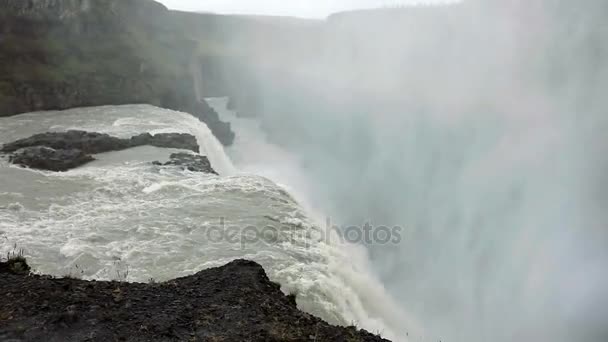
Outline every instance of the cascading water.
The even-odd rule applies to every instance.
[[[301,162],[299,178],[307,180],[306,196],[344,228],[370,222],[375,226],[401,226],[404,234],[398,244],[366,243],[372,269],[399,306],[421,322],[424,340],[465,342],[506,341],[574,341],[597,342],[608,340],[608,330],[603,320],[608,315],[608,244],[606,136],[608,104],[602,92],[607,86],[607,32],[603,23],[607,8],[605,2],[530,1],[470,1],[448,7],[369,13],[338,16],[327,23],[317,57],[277,66],[279,73],[259,76],[255,110],[242,105],[243,115],[255,114],[268,139]]]
[[[386,110],[381,117],[359,114],[364,105],[341,108],[347,115],[286,101],[293,111],[279,110],[265,118],[264,127],[270,137],[284,137],[286,132],[298,132],[286,142],[282,153],[299,158],[298,178],[303,185],[298,190],[315,199],[315,206],[332,214],[333,221],[346,227],[371,221],[375,225],[399,225],[404,228],[401,242],[392,245],[369,243],[370,268],[381,280],[403,312],[410,313],[404,320],[421,322],[420,339],[410,335],[411,340],[476,341],[577,341],[599,342],[608,334],[599,317],[606,317],[607,279],[604,267],[608,258],[604,221],[597,212],[598,199],[589,189],[598,185],[596,176],[607,165],[583,151],[597,151],[601,129],[608,124],[604,116],[594,116],[593,125],[572,123],[569,117],[546,117],[547,111],[514,116],[509,113],[475,113],[455,118],[412,112],[407,114]],[[527,110],[512,108],[516,113]],[[319,136],[333,137],[322,141]],[[327,117],[335,121],[329,126]]]
[[[186,114],[144,105],[130,105],[74,109],[66,111],[25,114],[0,120],[0,142],[7,142],[42,132],[79,129],[127,137],[140,133],[183,132],[195,135],[201,147],[201,153],[208,156],[221,177],[159,167],[150,163],[156,160],[164,161],[173,150],[143,147],[97,155],[95,161],[80,168],[63,173],[45,172],[18,168],[0,159],[0,233],[3,252],[15,246],[25,249],[26,256],[36,271],[45,274],[78,276],[88,279],[125,279],[131,281],[165,280],[194,273],[205,268],[222,265],[236,258],[250,259],[262,263],[271,278],[281,284],[284,291],[297,293],[298,306],[335,324],[347,325],[354,324],[397,340],[404,340],[407,333],[417,331],[415,322],[403,323],[404,313],[395,306],[383,287],[372,275],[365,250],[360,246],[343,243],[301,207],[297,190],[305,189],[305,183],[292,182],[290,175],[297,175],[298,163],[264,140],[255,127],[235,123],[238,139],[231,151],[239,168],[234,167],[223,149],[204,124]],[[285,184],[294,192],[289,193],[269,179]],[[236,238],[221,233],[236,232]]]

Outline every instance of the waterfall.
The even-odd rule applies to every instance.
[[[200,102],[204,100],[203,89],[203,81],[202,72],[200,66],[197,62],[196,58],[193,58],[190,64],[191,74],[193,79],[193,83],[196,97],[196,99]]]

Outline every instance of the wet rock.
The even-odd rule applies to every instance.
[[[37,146],[43,146],[59,150],[66,150],[77,149],[88,154],[94,154],[114,151],[118,151],[133,147],[147,145],[159,147],[183,149],[191,150],[195,152],[199,152],[199,147],[195,137],[191,135],[182,133],[167,133],[152,135],[147,133],[136,136],[129,139],[123,139],[111,136],[107,134],[74,130],[70,130],[66,132],[50,132],[38,134],[3,145],[1,152],[7,153],[14,152],[23,148]]]
[[[191,276],[172,280],[164,283],[150,284],[96,281],[92,282],[72,278],[56,279],[47,276],[18,274],[2,271],[5,263],[0,263],[0,286],[3,294],[0,298],[0,339],[26,341],[82,341],[86,340],[109,341],[281,341],[387,341],[380,337],[352,327],[335,327],[316,317],[298,310],[293,300],[283,294],[278,284],[271,282],[260,265],[251,261],[237,260],[222,267],[204,270]],[[123,300],[117,304],[114,299],[117,292],[121,294]],[[39,310],[43,302],[47,305],[45,310]]]
[[[206,156],[197,155],[188,153],[175,153],[170,155],[170,159],[167,163],[162,163],[157,161],[152,164],[162,166],[178,166],[185,170],[188,170],[194,172],[200,172],[212,174],[219,175],[212,167],[210,162]]]
[[[52,148],[41,146],[36,146],[34,147],[27,147],[19,150],[9,157],[9,161],[14,164],[35,169],[54,171],[60,172],[69,170],[83,165],[94,160],[94,158],[80,150],[76,149],[60,150],[56,150]]]
[[[148,145],[158,147],[190,150],[194,152],[199,152],[199,147],[196,138],[190,134],[180,133],[165,133],[153,135],[146,133],[135,136],[128,139],[123,139],[100,133],[72,130],[65,132],[51,132],[39,134],[3,145],[0,153],[10,154],[8,159],[11,163],[36,169],[55,171],[66,171],[88,163],[95,159],[90,154],[118,151],[133,147]]]
[[[38,134],[3,145],[1,151],[5,153],[13,152],[23,148],[38,146],[48,147],[57,150],[66,150],[77,149],[88,154],[93,154],[119,150],[125,149],[130,147],[130,141],[110,136],[106,134],[74,130],[64,132],[50,132]]]
[[[178,107],[176,110],[187,112],[206,124],[219,141],[225,146],[229,146],[233,144],[235,138],[235,134],[231,127],[230,123],[221,121],[218,114],[205,100],[192,102],[189,106],[183,107]]]
[[[164,148],[170,148],[190,150],[199,153],[199,148],[198,143],[195,137],[189,134],[183,133],[164,133],[153,135],[147,133],[132,137],[130,140],[130,147],[141,146],[146,145]]]

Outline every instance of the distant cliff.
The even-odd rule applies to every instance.
[[[230,144],[234,137],[229,125],[221,122],[215,112],[205,104],[198,101],[194,90],[190,65],[201,45],[201,41],[194,40],[172,17],[172,13],[159,3],[146,0],[0,0],[0,111],[0,117],[31,111],[65,109],[72,107],[137,103],[145,103],[176,110],[190,112],[208,124],[216,136],[225,144]]]
[[[201,98],[212,96],[231,96],[234,104],[238,103],[242,113],[257,114],[263,109],[258,99],[265,96],[259,92],[263,85],[290,76],[295,64],[318,59],[324,30],[324,21],[287,18],[219,15],[170,11],[162,5],[151,0],[0,0],[0,113],[2,117],[30,111],[67,109],[72,107],[138,103],[146,103],[166,108],[189,112],[206,122],[217,137],[227,146],[235,137],[229,125],[220,121],[217,114]]]

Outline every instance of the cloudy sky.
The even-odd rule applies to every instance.
[[[170,8],[191,11],[205,11],[221,13],[267,14],[268,15],[280,15],[306,17],[325,17],[331,13],[348,9],[379,7],[411,3],[418,3],[422,1],[418,0],[156,0],[163,3]],[[439,2],[442,0],[428,0],[425,2]]]

